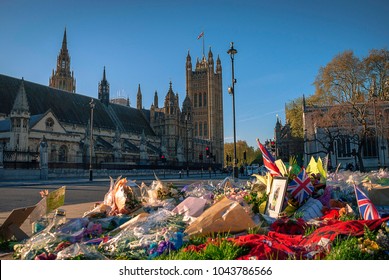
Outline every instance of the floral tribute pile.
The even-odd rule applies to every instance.
[[[94,206],[80,218],[67,220],[63,225],[53,221],[47,227],[14,246],[14,259],[33,260],[55,259],[62,260],[91,259],[95,260],[116,259],[198,259],[201,254],[211,259],[228,258],[227,254],[203,253],[216,248],[235,248],[237,253],[229,258],[237,259],[389,259],[389,205],[374,205],[380,216],[373,219],[364,219],[355,194],[355,185],[365,192],[368,200],[371,185],[386,187],[389,183],[389,173],[385,170],[366,173],[344,171],[332,173],[323,172],[319,165],[302,168],[293,163],[285,164],[278,162],[283,177],[288,178],[287,187],[278,216],[268,216],[269,199],[274,179],[270,173],[264,176],[256,175],[249,182],[228,177],[220,181],[199,181],[179,189],[156,178],[149,187],[143,183],[139,185],[125,178],[111,179],[110,187],[101,204]],[[296,182],[300,182],[309,177],[308,187],[303,195],[296,192]]]

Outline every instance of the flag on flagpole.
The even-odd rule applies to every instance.
[[[360,188],[354,184],[354,188],[356,196],[357,203],[359,208],[360,215],[364,220],[368,220],[379,219],[381,218],[377,210],[374,205],[366,195],[362,192]]]
[[[203,31],[198,35],[197,39],[199,39],[203,37],[204,36],[204,32]]]
[[[307,198],[312,195],[312,194],[314,190],[314,186],[312,185],[310,177],[307,175],[306,171],[303,167],[301,171],[296,177],[295,177],[293,181],[289,183],[287,189],[291,194],[294,198],[298,200],[300,204]]]
[[[278,168],[273,157],[272,156],[264,146],[260,143],[259,139],[257,139],[257,143],[261,152],[263,156],[263,162],[265,166],[269,171],[272,176],[282,176],[281,173]]]

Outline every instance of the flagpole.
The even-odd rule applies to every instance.
[[[357,191],[356,190],[355,183],[353,183],[354,191],[355,196],[358,208],[359,215],[360,219],[363,219],[362,214],[361,216],[361,212],[359,208],[358,201]]]
[[[202,39],[202,52],[204,58],[205,56],[204,46],[205,44],[204,42],[205,38],[204,40],[205,35],[203,30],[198,36],[197,39],[198,41],[201,37]]]
[[[203,41],[202,39],[203,43],[202,50],[203,54],[203,58],[205,55],[204,46],[205,34],[203,30],[203,36],[202,37]]]

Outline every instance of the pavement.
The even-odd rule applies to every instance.
[[[102,177],[94,177],[92,181],[89,180],[89,178],[71,177],[57,178],[53,179],[41,180],[24,180],[23,178],[6,180],[2,179],[0,181],[0,187],[23,186],[29,186],[51,184],[49,185],[59,184],[57,185],[66,184],[73,184],[88,183],[92,184],[96,182],[109,182],[110,178],[106,176]],[[163,174],[158,174],[158,178],[162,180],[172,180],[190,179],[197,180],[218,179],[222,179],[231,175],[232,174],[222,173],[219,172],[210,174],[206,171],[201,174],[199,173],[190,173],[190,177],[187,177],[185,171],[181,174],[177,173]],[[141,181],[144,180],[155,180],[157,175],[149,174],[143,174],[139,175],[135,174],[125,175],[121,177],[126,177],[131,180]],[[251,176],[240,176],[241,179],[247,179]],[[117,177],[112,177],[115,179]]]

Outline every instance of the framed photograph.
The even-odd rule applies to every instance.
[[[274,218],[278,218],[279,213],[282,211],[283,204],[287,188],[288,181],[288,177],[274,177],[272,183],[271,189],[268,200],[265,214],[269,216]]]

